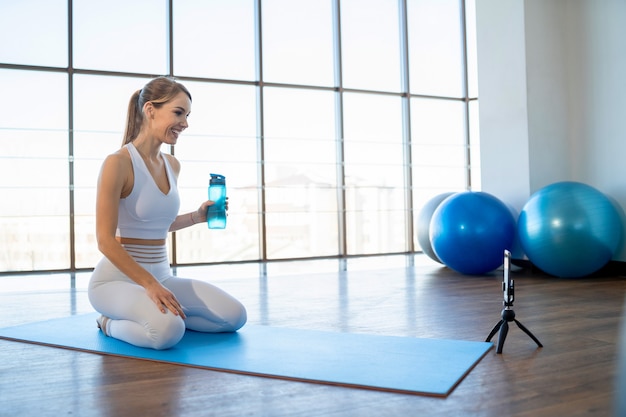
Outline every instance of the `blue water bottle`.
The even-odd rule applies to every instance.
[[[216,203],[208,207],[207,216],[208,229],[224,229],[226,226],[226,188],[225,177],[222,175],[212,173],[208,189],[208,199]]]

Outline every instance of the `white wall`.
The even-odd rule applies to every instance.
[[[478,79],[480,115],[479,119],[481,152],[481,190],[492,193],[519,210],[530,195],[527,99],[523,3],[518,1],[486,0],[476,0],[476,10]]]
[[[566,180],[580,181],[599,188],[622,207],[626,206],[626,3],[622,0],[476,0],[480,117],[482,189],[497,196],[519,211],[533,192],[550,183]],[[615,259],[626,262],[626,245],[623,244]]]
[[[572,113],[569,104],[569,95],[570,73],[568,69],[568,34],[562,23],[567,20],[567,1],[533,1],[525,2],[526,67],[529,86],[527,93],[529,120],[530,187],[531,193],[552,182],[572,179],[576,164],[572,159],[571,149],[568,132],[568,120]]]

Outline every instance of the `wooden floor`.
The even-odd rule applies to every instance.
[[[519,320],[545,344],[540,350],[528,336],[512,324],[501,356],[492,349],[447,398],[400,394],[248,376],[80,352],[0,340],[0,416],[194,416],[533,416],[606,416],[611,415],[619,335],[626,280],[619,276],[578,279],[558,279],[521,269],[513,273],[516,286],[515,311]],[[248,307],[249,323],[317,330],[483,341],[500,318],[502,305],[501,272],[479,277],[462,276],[420,255],[350,259],[346,265],[337,261],[308,261],[230,266],[178,268],[177,275],[208,279],[240,298]],[[38,276],[0,276],[0,323],[2,327],[92,311],[86,296],[87,274],[58,274]]]

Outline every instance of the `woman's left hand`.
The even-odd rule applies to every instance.
[[[215,204],[215,202],[210,200],[206,200],[208,201],[203,202],[196,212],[193,217],[195,223],[199,223],[206,222],[207,220],[207,213],[208,207]],[[228,212],[228,196],[227,198],[226,196],[225,207],[226,212]]]

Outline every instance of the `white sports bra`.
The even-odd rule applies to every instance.
[[[162,155],[170,188],[168,193],[164,194],[158,187],[141,156],[133,144],[125,145],[131,157],[134,175],[134,184],[131,193],[126,197],[120,200],[116,235],[120,237],[144,239],[166,239],[169,228],[177,216],[180,206],[180,200],[177,188],[176,179],[166,157]]]

